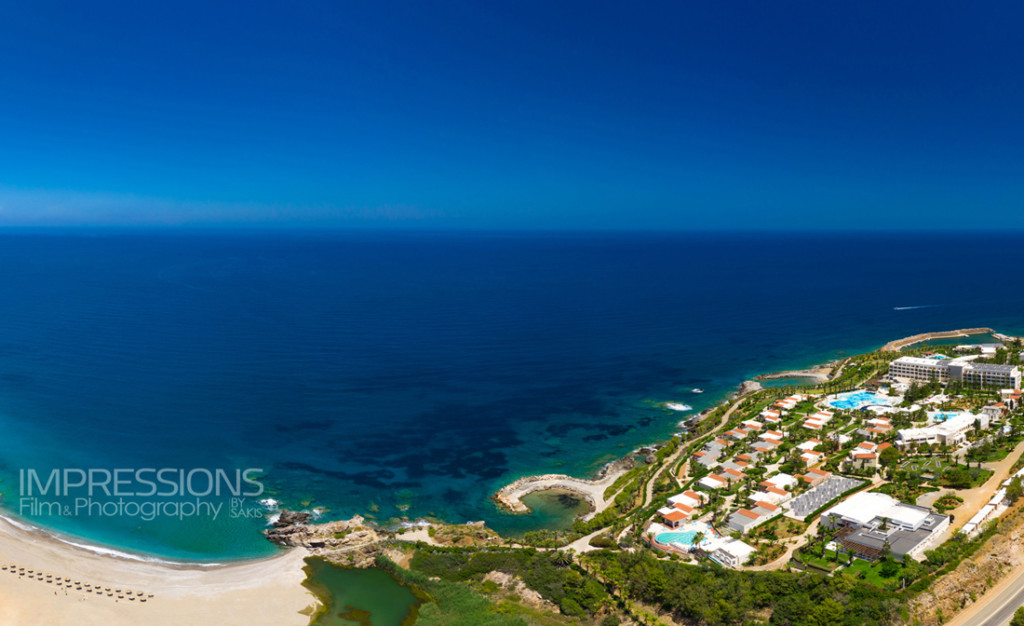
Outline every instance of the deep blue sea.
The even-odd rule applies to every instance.
[[[433,515],[454,522],[485,519],[495,529],[516,532],[556,522],[549,516],[511,517],[497,511],[487,497],[501,485],[525,474],[552,472],[585,475],[640,445],[669,435],[682,414],[661,407],[665,401],[684,402],[698,410],[719,401],[747,377],[879,347],[890,339],[924,331],[974,326],[1024,333],[1024,291],[1018,287],[1021,234],[656,233],[128,232],[12,232],[0,232],[0,486],[6,510],[19,513],[19,469],[260,468],[269,495],[294,508],[325,507],[327,518],[369,513],[380,519]],[[35,522],[98,543],[166,557],[217,561],[273,552],[259,533],[265,520],[228,517],[226,508],[219,516],[145,521],[130,515],[22,513]]]

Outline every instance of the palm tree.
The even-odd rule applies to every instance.
[[[573,561],[573,549],[567,550],[558,550],[553,553],[552,557],[552,561],[556,566],[563,567],[571,565]]]

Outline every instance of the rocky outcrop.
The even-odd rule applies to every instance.
[[[272,524],[275,528],[283,528],[291,526],[304,524],[311,518],[309,513],[284,510],[280,512],[277,518]]]
[[[752,380],[748,380],[742,383],[734,396],[738,398],[760,390],[764,387],[759,382]]]
[[[494,531],[486,527],[484,522],[471,522],[461,525],[437,525],[432,528],[432,538],[434,543],[441,545],[463,547],[472,546],[477,547],[502,545],[506,542]]]
[[[551,612],[557,614],[561,613],[559,608],[551,602],[543,598],[540,593],[528,587],[521,578],[501,571],[490,571],[484,577],[483,581],[495,583],[506,592],[514,595],[525,605],[532,608]]]
[[[358,567],[368,567],[380,552],[383,542],[389,535],[369,525],[364,518],[358,515],[349,520],[343,520],[319,524],[306,524],[309,518],[308,514],[283,511],[273,527],[264,531],[264,535],[271,541],[279,545],[305,548],[313,554],[341,564]]]
[[[522,496],[539,491],[564,491],[581,497],[593,507],[592,515],[608,507],[604,497],[604,490],[609,486],[621,475],[636,465],[633,456],[605,465],[595,480],[587,480],[559,474],[551,474],[525,477],[508,484],[493,495],[492,500],[505,509],[513,513],[522,514],[529,513],[530,509],[521,500]]]

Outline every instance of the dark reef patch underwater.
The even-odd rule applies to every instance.
[[[380,520],[431,515],[453,522],[480,520],[507,534],[564,523],[571,513],[551,506],[536,516],[503,516],[487,499],[501,485],[523,475],[549,472],[583,475],[643,444],[667,436],[688,412],[669,411],[664,402],[688,403],[696,411],[718,402],[744,379],[768,371],[798,368],[922,331],[987,325],[1008,333],[1024,331],[1024,292],[1008,287],[1002,272],[978,271],[975,264],[909,262],[945,251],[995,268],[1019,265],[1019,242],[1014,234],[642,233],[168,233],[128,231],[90,234],[9,232],[0,236],[0,476],[5,508],[18,514],[18,471],[27,468],[260,468],[268,492],[246,504],[271,496],[291,508],[320,508],[326,517],[366,513]],[[155,519],[25,514],[34,522],[112,546],[168,557],[214,561],[268,554],[275,549],[258,534],[264,520],[229,517],[226,510],[217,518]],[[935,306],[894,311],[916,301]]]

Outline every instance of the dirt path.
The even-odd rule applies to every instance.
[[[791,544],[782,555],[773,561],[763,565],[746,567],[739,568],[745,571],[765,571],[781,569],[788,564],[794,552],[807,543],[806,538],[815,536],[820,517],[814,520],[808,527],[803,535],[796,537],[797,541]]]

